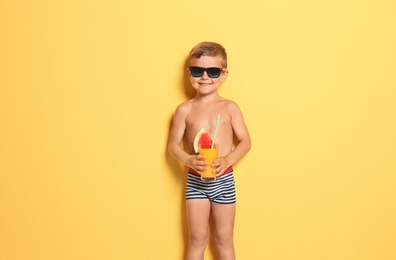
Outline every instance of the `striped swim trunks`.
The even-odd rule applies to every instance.
[[[188,174],[186,189],[186,200],[195,199],[208,199],[211,203],[222,204],[232,204],[236,203],[236,199],[235,184],[234,179],[233,172],[228,173],[217,178],[211,181],[203,180],[198,176],[190,172]]]

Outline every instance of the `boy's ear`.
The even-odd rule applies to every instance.
[[[227,79],[228,75],[228,70],[224,70],[224,72],[222,74],[222,83]]]

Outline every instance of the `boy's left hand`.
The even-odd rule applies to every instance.
[[[212,167],[216,167],[216,169],[212,172],[215,172],[217,177],[221,176],[224,172],[229,167],[226,159],[224,158],[226,157],[219,157],[213,162]]]

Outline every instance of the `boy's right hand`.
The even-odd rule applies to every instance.
[[[209,163],[202,160],[206,157],[203,155],[191,155],[188,160],[186,165],[188,166],[197,172],[201,175],[202,175],[202,171],[206,170],[207,165]]]

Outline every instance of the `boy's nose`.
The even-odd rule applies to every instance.
[[[207,75],[207,71],[204,71],[201,77],[202,78],[209,78],[208,73]]]

